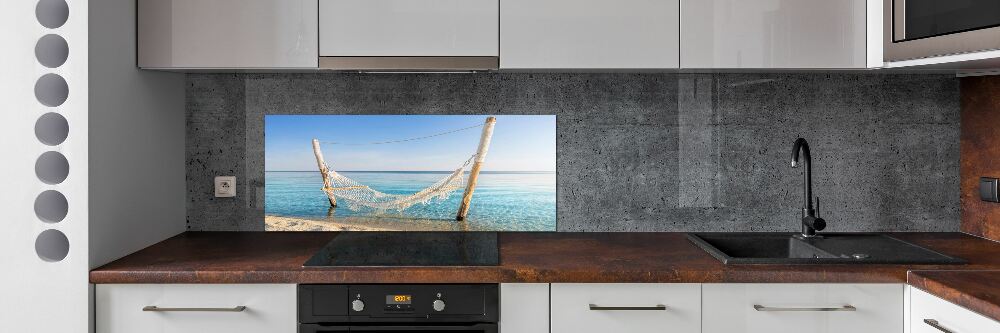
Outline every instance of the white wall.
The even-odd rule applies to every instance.
[[[138,71],[135,66],[134,0],[65,0],[69,9],[68,21],[51,29],[40,24],[35,15],[37,1],[5,1],[0,16],[0,94],[0,218],[0,265],[6,269],[0,276],[0,332],[85,332],[92,327],[92,315],[88,270],[185,230],[183,74]],[[45,67],[35,57],[36,42],[46,34],[57,34],[67,41],[69,51],[66,62],[53,68]],[[48,73],[63,77],[70,91],[64,103],[47,107],[35,99],[35,80]],[[70,128],[66,140],[49,146],[36,138],[35,125],[41,115],[51,112],[64,116]],[[67,198],[67,216],[58,222],[44,222],[34,211],[36,196],[47,190],[59,191]],[[36,159],[44,152],[62,153],[70,165],[64,181],[48,184],[36,177]],[[36,237],[49,229],[64,233],[69,244],[67,255],[60,260],[44,260],[36,253]]]
[[[87,202],[88,162],[88,85],[87,2],[83,0],[68,0],[69,18],[64,24],[54,29],[44,28],[35,18],[36,1],[3,1],[0,11],[0,44],[3,50],[0,54],[0,213],[0,268],[0,332],[85,332],[88,326],[88,207]],[[55,68],[47,68],[35,60],[35,42],[44,34],[60,34],[67,42],[70,51],[66,62]],[[53,107],[44,106],[34,98],[34,86],[37,78],[50,73],[62,76],[70,89],[65,103]],[[65,117],[69,125],[69,135],[65,141],[54,146],[45,145],[36,138],[34,128],[37,119],[46,112],[55,112]],[[35,198],[44,190],[60,191],[68,201],[67,216],[57,223],[47,223],[38,218],[33,209]],[[69,165],[68,174],[64,181],[52,185],[43,183],[35,174],[35,162],[41,153],[52,151],[65,155]],[[35,241],[39,234],[49,229],[63,233],[69,241],[68,253],[61,261],[44,261],[36,254]]]
[[[185,151],[184,74],[139,70],[136,66],[135,0],[90,0],[90,115],[90,253],[90,267],[94,268],[184,231],[186,226],[185,199]]]

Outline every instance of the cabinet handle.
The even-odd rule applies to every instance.
[[[248,307],[244,306],[237,306],[230,308],[169,308],[154,306],[146,306],[142,308],[142,311],[163,312],[243,312]]]
[[[765,312],[764,311],[780,312],[799,311],[825,312],[836,311],[855,311],[857,310],[854,306],[850,305],[845,305],[841,307],[771,307],[759,305],[754,304],[753,308],[757,311]]]
[[[928,325],[942,332],[949,333],[954,333],[954,332],[940,325],[938,321],[933,319],[924,319],[923,322]]]
[[[664,305],[660,304],[652,306],[600,306],[593,304],[589,304],[589,309],[596,311],[619,311],[623,310],[627,311],[638,310],[665,310],[668,308]]]

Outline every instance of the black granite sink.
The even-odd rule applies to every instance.
[[[964,260],[927,249],[886,235],[874,234],[832,233],[813,238],[804,238],[792,233],[689,233],[688,239],[725,264],[958,264],[965,264]]]

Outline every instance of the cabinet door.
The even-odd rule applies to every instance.
[[[503,0],[501,4],[500,67],[509,69],[529,68],[574,69],[657,69],[678,67],[678,50],[679,8],[677,0]]]
[[[361,57],[370,56],[422,56],[429,57],[452,56],[498,56],[499,22],[499,0],[319,0],[320,14],[320,55]]]
[[[96,285],[95,313],[97,333],[124,333],[147,332],[171,333],[229,332],[252,333],[297,333],[296,302],[296,288],[294,284],[189,285],[167,285],[159,284],[137,285],[122,284],[106,285]],[[218,311],[222,309],[232,309],[238,306],[246,306],[242,311]],[[155,306],[164,311],[143,310],[149,306]]]
[[[618,332],[641,333],[665,332],[678,333],[700,333],[701,309],[700,284],[551,284],[551,333],[597,333]]]
[[[549,333],[549,284],[541,283],[506,283],[500,285],[500,297],[501,301],[500,318],[500,330],[504,332],[527,333]]]
[[[318,63],[317,40],[317,0],[138,0],[138,65],[143,68],[315,68]]]
[[[904,286],[900,284],[703,284],[704,333],[831,333],[835,332],[872,333],[903,333],[903,310]]]
[[[911,333],[940,333],[945,330],[955,333],[1000,332],[1000,323],[918,289],[910,287],[910,321]]]
[[[681,0],[681,68],[867,68],[866,55],[867,21],[865,0]]]

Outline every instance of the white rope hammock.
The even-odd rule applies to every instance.
[[[407,195],[393,194],[378,191],[332,170],[328,172],[331,186],[323,189],[329,196],[334,196],[339,200],[346,201],[349,208],[353,210],[359,210],[363,208],[370,208],[380,213],[387,211],[402,211],[414,205],[447,200],[454,191],[465,187],[466,183],[465,171],[467,166],[474,160],[475,154],[450,174],[427,187],[415,193]]]
[[[477,152],[467,159],[451,173],[422,190],[408,195],[384,193],[345,176],[331,169],[326,164],[320,146],[320,140],[313,139],[313,147],[319,168],[324,177],[324,185],[322,189],[328,196],[332,206],[340,200],[345,201],[350,209],[357,210],[364,208],[375,210],[378,214],[388,211],[401,211],[418,204],[425,204],[447,200],[454,191],[468,187],[469,182],[465,174],[466,169],[471,165],[470,176],[474,187],[475,179],[478,174],[479,167],[484,160],[491,140],[495,119],[491,116],[485,123],[418,137],[398,140],[360,143],[332,142],[323,142],[329,144],[352,145],[374,145],[406,142],[426,139],[485,126],[481,136]],[[468,199],[463,197],[463,205],[459,210],[459,218],[465,217],[463,209],[467,209]],[[468,188],[466,196],[471,198],[471,188]]]

